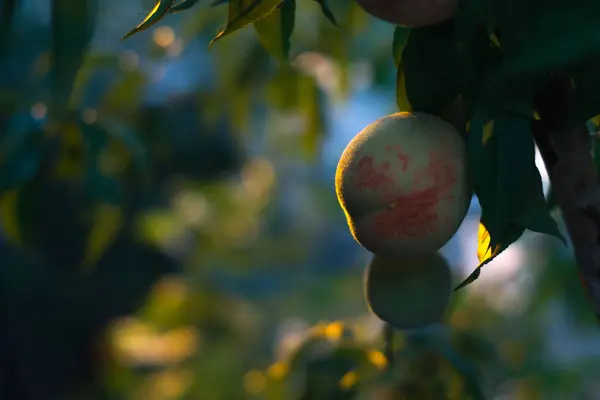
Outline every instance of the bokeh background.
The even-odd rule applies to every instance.
[[[480,390],[493,399],[599,399],[600,342],[595,321],[578,281],[569,247],[554,238],[529,233],[485,268],[477,282],[455,294],[445,322],[415,336],[396,334],[397,370],[387,374],[381,322],[369,313],[363,298],[362,275],[370,256],[352,240],[333,188],[336,163],[347,142],[368,123],[397,110],[392,49],[393,26],[373,19],[348,0],[329,1],[340,30],[323,17],[317,1],[299,0],[290,63],[284,63],[264,51],[252,26],[220,40],[209,50],[207,45],[227,19],[227,5],[212,7],[204,0],[190,11],[171,15],[151,29],[122,42],[119,37],[136,25],[153,6],[153,1],[101,0],[92,42],[74,81],[69,114],[56,125],[49,124],[48,113],[52,109],[50,44],[52,27],[48,0],[22,0],[10,26],[4,19],[0,52],[0,400],[187,399],[410,399],[475,398]],[[479,207],[475,198],[463,226],[442,251],[451,265],[457,284],[476,268]]]

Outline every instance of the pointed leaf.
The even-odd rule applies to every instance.
[[[520,238],[525,229],[511,223],[507,224],[503,229],[497,232],[493,242],[490,234],[486,228],[483,218],[479,225],[478,236],[478,244],[477,255],[479,260],[479,264],[473,272],[453,290],[457,291],[467,286],[476,280],[480,275],[482,267],[491,261],[509,247],[513,243]]]
[[[61,119],[66,111],[76,76],[83,62],[84,56],[94,33],[96,22],[97,0],[52,0],[52,7],[52,84],[52,100],[50,104],[50,116]]]
[[[252,23],[266,17],[277,9],[283,2],[283,0],[229,0],[229,9],[227,25],[221,28],[215,37],[209,44],[209,48],[218,40],[225,36],[243,28]]]
[[[187,10],[192,8],[199,1],[197,0],[185,0],[173,5],[168,11],[170,14],[179,12]]]
[[[290,46],[290,38],[294,30],[296,6],[296,0],[284,0],[281,6],[266,17],[254,23],[255,28],[260,42],[270,54],[287,61],[289,57]]]
[[[399,111],[404,112],[409,112],[413,111],[413,109],[407,94],[406,85],[406,78],[403,66],[401,65],[397,68],[396,89],[396,99]]]
[[[336,28],[340,29],[338,24],[332,12],[327,4],[326,0],[315,0],[320,6],[323,14],[329,22],[331,22]]]
[[[142,22],[137,26],[122,37],[121,40],[124,40],[130,37],[139,32],[147,29],[151,27],[161,20],[168,13],[170,9],[173,5],[175,0],[159,0],[154,7]]]
[[[117,237],[122,225],[123,215],[121,208],[113,204],[100,202],[93,207],[92,212],[92,226],[87,238],[85,251],[82,265],[86,272],[90,272],[92,269],[105,253],[109,246],[113,244]]]
[[[411,28],[401,26],[397,26],[395,29],[393,39],[393,54],[396,67],[400,65],[402,58],[403,53],[407,43],[411,32]]]
[[[455,47],[455,26],[453,21],[422,28],[412,28],[407,42],[402,53],[401,63],[405,76],[405,84],[407,96],[414,110],[436,114],[445,106],[452,102],[460,92],[460,72]],[[401,42],[401,37],[398,37],[398,46]]]

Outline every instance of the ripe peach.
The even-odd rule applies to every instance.
[[[335,181],[338,200],[346,215],[351,232],[358,243],[371,252],[389,258],[412,258],[433,253],[442,247],[454,234],[465,217],[471,198],[471,192],[467,177],[466,148],[464,141],[456,130],[449,124],[435,116],[417,112],[413,113],[404,112],[386,116],[369,125],[350,141],[343,153],[338,164]]]
[[[444,258],[437,253],[422,258],[402,261],[386,259],[376,255],[371,259],[364,276],[364,294],[369,308],[377,317],[398,329],[415,329],[425,327],[441,320],[450,301],[452,290],[452,276],[449,266]]]
[[[457,7],[457,0],[357,0],[357,3],[368,13],[379,19],[398,25],[410,27],[419,27],[437,24],[449,19],[455,14]]]

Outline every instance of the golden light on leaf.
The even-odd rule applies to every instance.
[[[287,373],[289,370],[289,366],[287,363],[283,362],[279,362],[270,366],[267,372],[268,376],[274,379],[280,379],[284,377]]]
[[[198,347],[198,331],[191,327],[186,327],[175,329],[165,332],[159,332],[152,326],[141,321],[131,318],[122,320],[111,329],[111,343],[117,360],[128,365],[172,365],[178,363],[194,354]]]
[[[326,329],[328,325],[328,324],[321,322],[309,328],[309,334],[316,337],[322,337],[326,336]]]
[[[339,382],[340,386],[344,389],[349,389],[353,387],[358,381],[359,377],[357,373],[353,371],[349,371],[341,378]]]
[[[384,368],[388,365],[388,361],[386,357],[381,351],[376,350],[372,350],[367,353],[367,356],[370,362],[375,366],[380,369]]]
[[[244,377],[243,384],[245,391],[251,395],[255,396],[259,394],[265,390],[267,382],[267,378],[261,372],[252,370],[248,372]]]
[[[398,68],[397,81],[397,102],[399,106],[399,110],[403,112],[412,112],[412,107],[409,101],[406,89],[406,81],[404,72],[402,67]]]
[[[490,120],[483,126],[482,143],[484,146],[490,140],[493,134],[494,128],[494,120]]]
[[[480,222],[478,232],[478,242],[477,255],[480,263],[482,263],[489,259],[494,257],[498,254],[501,247],[500,244],[496,245],[494,249],[491,248],[491,240],[490,235],[485,226]]]
[[[342,335],[344,330],[344,326],[343,323],[339,322],[334,322],[327,325],[324,332],[324,336],[331,340],[338,340],[340,339]]]
[[[136,400],[174,400],[182,398],[191,387],[194,380],[194,376],[193,371],[182,369],[180,370],[170,370],[151,375],[145,383],[143,384],[135,397]]]

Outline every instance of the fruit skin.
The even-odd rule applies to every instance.
[[[454,16],[457,8],[457,0],[357,0],[357,2],[366,12],[379,19],[398,25],[410,27],[419,27],[433,25],[447,20]]]
[[[442,319],[449,304],[452,292],[452,276],[450,268],[445,259],[438,253],[426,257],[409,260],[391,260],[375,255],[371,260],[365,272],[364,279],[364,295],[370,310],[379,318],[395,328],[408,330],[422,328],[438,322]]]
[[[466,215],[472,194],[467,174],[466,144],[457,131],[449,124],[437,117],[422,113],[397,113],[381,118],[368,126],[352,139],[344,151],[338,164],[335,181],[338,200],[346,215],[351,232],[358,243],[370,252],[386,257],[399,259],[419,257],[436,252],[454,235]]]

